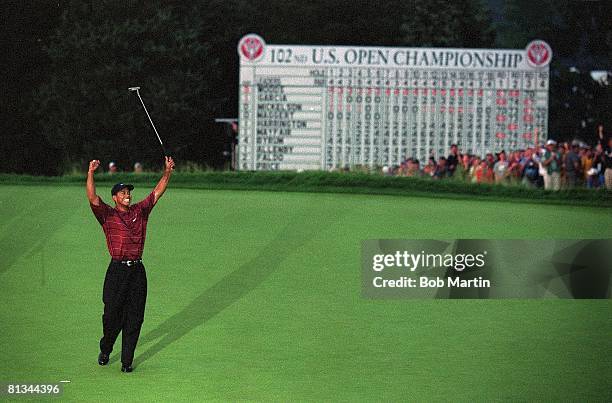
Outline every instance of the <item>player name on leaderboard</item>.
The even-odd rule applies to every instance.
[[[398,165],[407,158],[415,157],[422,161],[430,156],[447,155],[451,144],[458,144],[461,151],[479,155],[504,150],[525,149],[547,138],[549,67],[553,51],[544,41],[534,40],[523,50],[319,46],[267,45],[261,37],[249,33],[237,44],[240,61],[238,167],[242,170],[321,170]]]

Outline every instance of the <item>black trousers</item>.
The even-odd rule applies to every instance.
[[[147,282],[145,268],[141,262],[130,266],[119,263],[111,262],[106,273],[103,290],[104,313],[102,317],[103,329],[103,336],[99,343],[101,352],[110,354],[120,331],[122,334],[122,347],[121,362],[125,365],[131,365],[133,360],[135,350],[144,318],[147,292]]]

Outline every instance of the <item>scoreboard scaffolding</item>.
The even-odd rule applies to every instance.
[[[532,147],[547,137],[549,69],[552,51],[549,45],[539,40],[533,41],[523,50],[317,46],[268,45],[258,35],[248,34],[238,44],[240,63],[238,158],[237,168],[241,170],[324,170],[398,165],[409,157],[424,159],[447,154],[451,144],[457,144],[461,151],[476,155]]]

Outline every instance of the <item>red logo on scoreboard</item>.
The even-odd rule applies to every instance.
[[[550,46],[545,42],[541,40],[534,40],[528,44],[526,49],[527,55],[527,60],[529,65],[533,67],[539,68],[547,66],[549,64],[552,57],[552,50]]]
[[[265,43],[263,39],[259,36],[255,34],[248,34],[241,39],[239,43],[238,48],[239,54],[249,61],[256,61],[263,56],[265,47]]]

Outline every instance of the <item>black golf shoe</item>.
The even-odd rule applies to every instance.
[[[98,357],[98,361],[99,365],[103,366],[108,364],[109,360],[109,355],[102,352],[100,352]]]
[[[121,371],[124,372],[129,373],[133,371],[133,367],[130,365],[128,365],[122,364]]]

